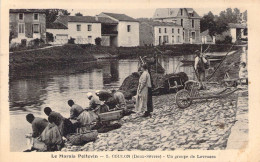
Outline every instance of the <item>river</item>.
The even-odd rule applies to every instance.
[[[11,78],[9,83],[10,87],[9,91],[10,127],[10,145],[11,151],[15,151],[19,152],[24,150],[27,148],[25,135],[31,132],[31,126],[25,119],[26,114],[32,113],[36,116],[47,118],[43,111],[46,106],[50,107],[55,111],[60,112],[65,117],[69,117],[70,108],[67,104],[68,99],[73,99],[78,104],[84,107],[87,107],[89,102],[86,96],[87,92],[94,92],[101,89],[115,89],[119,88],[125,78],[133,72],[136,72],[138,67],[138,59],[123,59],[119,60],[104,60],[93,63],[83,63],[72,66],[65,66],[62,68],[48,68],[40,70],[34,69],[22,73],[17,71],[17,77]],[[192,66],[183,66],[180,60],[184,57],[185,59],[192,60],[194,56],[186,55],[188,56],[179,56],[171,57],[165,56],[159,58],[159,61],[166,71],[166,73],[181,72],[186,72],[190,79],[194,79],[194,72]]]

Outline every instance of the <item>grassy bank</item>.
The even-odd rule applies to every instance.
[[[27,51],[10,53],[10,69],[29,68],[40,66],[46,67],[47,66],[53,66],[61,64],[73,64],[77,63],[90,61],[94,61],[95,59],[92,54],[85,50],[81,47],[76,45],[65,45],[63,46],[55,47],[44,49],[35,50],[31,51]]]

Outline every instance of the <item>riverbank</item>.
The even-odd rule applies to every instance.
[[[137,58],[138,56],[151,55],[155,53],[155,47],[146,46],[148,47],[109,47],[89,45],[84,45],[68,44],[66,45],[49,48],[29,50],[27,51],[21,51],[11,52],[9,61],[10,65],[10,70],[13,70],[23,68],[28,69],[38,67],[58,66],[62,64],[72,64],[92,61],[96,60],[95,58],[95,54],[108,54],[112,56],[118,56],[119,59],[130,58]],[[182,44],[180,45],[172,45],[160,46],[156,47],[158,49],[164,52],[164,54],[172,56],[179,55],[189,55],[193,54],[195,50],[201,50],[201,45],[193,44]],[[208,52],[220,52],[227,51],[230,47],[230,45],[210,45],[210,46]],[[203,52],[209,45],[202,45]],[[233,50],[235,50],[239,47],[234,47]]]
[[[116,130],[111,131],[107,133],[100,133],[97,140],[94,142],[90,142],[83,146],[72,146],[68,144],[66,146],[62,151],[127,151],[141,150],[148,151],[181,150],[192,149],[215,150],[220,150],[226,148],[228,138],[232,127],[235,121],[236,109],[236,95],[233,95],[227,98],[207,101],[198,101],[193,103],[189,108],[183,109],[179,109],[174,102],[175,94],[169,94],[167,95],[157,96],[153,98],[154,107],[154,111],[151,118],[143,118],[138,114],[132,114],[121,119],[122,127]],[[208,92],[214,92],[220,90],[217,88],[213,88]]]

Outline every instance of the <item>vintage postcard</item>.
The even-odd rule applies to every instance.
[[[37,159],[37,161],[76,161],[80,160],[99,161],[237,161],[260,161],[259,143],[259,95],[259,54],[258,35],[259,25],[258,21],[259,5],[258,1],[220,1],[216,2],[200,1],[87,1],[40,1],[11,0],[13,1],[2,1],[1,8],[1,114],[1,161],[19,161]]]

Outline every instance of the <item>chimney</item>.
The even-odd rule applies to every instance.
[[[98,20],[98,16],[96,14],[95,19],[97,22]]]

